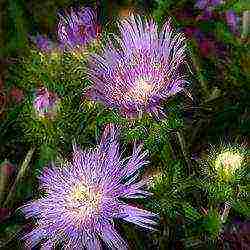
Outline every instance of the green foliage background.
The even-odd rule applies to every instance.
[[[225,140],[238,144],[244,142],[249,147],[250,123],[250,65],[249,42],[231,33],[224,20],[220,18],[215,21],[203,21],[199,22],[194,19],[177,19],[177,13],[186,9],[193,9],[192,15],[198,14],[198,10],[192,8],[194,1],[187,0],[133,1],[42,1],[9,0],[1,4],[3,25],[0,33],[2,38],[0,51],[1,63],[1,71],[4,81],[4,94],[9,95],[13,86],[17,87],[23,91],[25,100],[17,104],[12,101],[8,101],[0,120],[0,163],[6,159],[17,165],[17,173],[21,168],[25,157],[30,148],[35,148],[29,169],[18,184],[9,205],[13,214],[0,224],[0,248],[21,249],[18,238],[19,234],[25,231],[25,220],[15,209],[29,199],[39,196],[36,177],[48,162],[70,159],[71,145],[74,140],[84,148],[88,148],[97,144],[105,124],[114,123],[122,127],[121,138],[122,147],[126,149],[124,154],[129,153],[135,141],[144,143],[144,147],[150,151],[150,165],[142,173],[143,177],[153,179],[148,187],[154,195],[149,199],[137,202],[160,215],[159,232],[143,232],[131,225],[119,223],[121,233],[129,242],[132,249],[217,249],[225,243],[221,242],[223,234],[227,233],[227,226],[233,224],[233,218],[238,217],[247,222],[250,214],[249,201],[249,164],[244,167],[235,180],[227,183],[215,177],[201,159],[205,157],[209,143],[216,145]],[[28,35],[37,33],[50,34],[52,39],[56,40],[57,10],[78,4],[99,7],[100,22],[103,27],[104,36],[113,29],[113,23],[122,9],[132,6],[140,13],[151,14],[161,25],[167,17],[171,16],[176,27],[182,29],[187,26],[199,27],[205,34],[212,34],[217,44],[223,44],[225,49],[223,56],[215,52],[206,59],[201,53],[196,39],[188,39],[188,55],[191,68],[189,92],[192,92],[192,100],[186,96],[178,96],[165,103],[166,119],[156,120],[146,115],[139,119],[129,121],[119,115],[116,111],[107,109],[100,104],[91,102],[84,98],[84,93],[90,84],[85,78],[84,67],[88,54],[78,57],[70,53],[47,55],[41,53],[29,42]],[[54,121],[38,119],[35,114],[32,105],[36,88],[41,85],[56,93],[60,99],[58,115]],[[234,10],[240,15],[250,8],[248,1],[238,1],[232,0],[214,10],[218,14],[230,9]],[[221,214],[226,202],[230,202],[231,208],[226,221],[221,221]],[[98,50],[98,45],[93,45],[89,52],[94,49]],[[246,150],[244,154],[248,157],[250,153]]]

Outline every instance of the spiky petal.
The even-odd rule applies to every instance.
[[[118,26],[121,34],[121,38],[115,37],[114,41],[110,39],[107,45],[103,50],[101,54],[92,54],[89,59],[88,70],[88,78],[93,82],[93,86],[88,93],[93,100],[97,100],[109,107],[117,109],[124,115],[128,117],[132,117],[140,115],[145,112],[157,115],[162,112],[161,102],[183,90],[187,82],[181,66],[185,63],[185,50],[186,46],[184,42],[185,38],[181,33],[176,33],[172,30],[169,20],[164,24],[160,32],[158,32],[158,27],[153,19],[144,21],[141,17],[132,15],[122,20]]]
[[[36,228],[24,237],[26,241],[27,246],[32,247],[36,245],[41,241],[43,249],[50,249],[59,243],[64,245],[64,249],[101,249],[101,240],[113,249],[127,249],[127,243],[123,240],[114,227],[113,219],[122,219],[128,222],[133,223],[143,228],[152,229],[156,224],[155,220],[156,215],[150,212],[125,203],[121,198],[140,198],[149,195],[142,188],[142,183],[135,180],[134,173],[146,163],[145,160],[146,152],[140,153],[141,149],[135,149],[128,161],[122,160],[119,151],[119,145],[117,141],[115,130],[110,130],[109,133],[105,132],[100,144],[96,149],[82,151],[80,148],[74,145],[73,150],[73,161],[67,165],[58,167],[54,166],[45,168],[40,178],[40,189],[45,191],[46,195],[42,198],[33,201],[25,205],[21,209],[27,218],[33,217],[37,220],[37,224]]]
[[[63,44],[67,49],[71,50],[88,45],[92,41],[97,38],[97,17],[95,12],[89,7],[81,8],[79,10],[75,10],[71,9],[70,13],[66,13],[60,16],[60,21],[59,19],[57,34],[58,32],[58,38],[61,44]]]

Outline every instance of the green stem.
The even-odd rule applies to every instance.
[[[196,56],[196,55],[192,48],[190,50],[192,58],[194,68],[198,75],[198,79],[200,83],[200,85],[203,90],[205,94],[206,99],[209,95],[208,87],[201,72],[199,60]]]
[[[230,203],[226,202],[225,202],[223,211],[221,216],[221,220],[223,224],[227,219],[228,215],[230,211],[231,207]]]
[[[2,95],[3,103],[1,105],[0,111],[0,115],[4,112],[6,104],[6,96],[4,95],[5,94],[0,91],[0,99]]]
[[[32,157],[35,150],[35,149],[33,146],[28,152],[23,162],[16,178],[14,183],[11,188],[5,201],[3,205],[3,207],[7,207],[7,206],[11,200],[11,199],[14,193],[15,195],[15,190],[17,185],[24,176],[25,173],[28,167]]]
[[[225,202],[223,211],[221,217],[221,219],[222,223],[226,222],[227,218],[231,208],[231,203],[229,202]],[[236,187],[236,199],[238,199],[240,193],[239,186],[238,184]]]
[[[177,135],[181,148],[182,152],[188,167],[188,173],[190,176],[191,172],[191,163],[189,157],[187,156],[186,149],[186,145],[183,137],[179,131],[177,131]]]

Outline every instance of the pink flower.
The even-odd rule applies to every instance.
[[[56,113],[58,98],[56,94],[47,90],[47,88],[41,88],[37,90],[36,96],[34,100],[33,105],[35,109],[40,117],[46,117],[53,118],[56,114]]]

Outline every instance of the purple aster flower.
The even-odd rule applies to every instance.
[[[41,242],[42,249],[52,249],[58,244],[63,244],[64,249],[82,249],[95,250],[102,249],[101,242],[103,242],[112,249],[127,249],[127,244],[121,237],[116,230],[114,226],[114,219],[122,219],[127,222],[133,223],[147,229],[152,229],[157,223],[152,219],[156,219],[156,215],[150,212],[125,203],[122,199],[135,198],[141,198],[149,195],[149,193],[141,188],[145,185],[144,181],[136,181],[139,175],[138,171],[146,162],[145,158],[148,152],[142,152],[142,146],[134,147],[133,154],[126,160],[121,159],[119,151],[119,144],[117,140],[117,134],[113,127],[108,133],[104,132],[104,135],[99,146],[94,149],[82,151],[79,147],[73,145],[73,158],[72,162],[59,167],[53,165],[44,169],[42,174],[39,179],[40,183],[40,189],[46,193],[44,197],[24,205],[21,209],[28,219],[32,217],[37,219],[37,225],[35,229],[23,237],[27,246],[32,247]]]
[[[58,32],[57,30],[59,40],[65,48],[72,50],[79,47],[88,45],[92,41],[97,38],[97,33],[98,29],[96,13],[89,7],[84,7],[86,8],[81,8],[75,12],[72,8],[70,12],[63,15],[59,15],[60,19],[58,25]]]
[[[221,4],[222,4],[223,1],[221,0],[197,0],[195,6],[197,8],[203,10],[213,7],[217,6]]]
[[[203,10],[204,8],[205,10],[208,4],[208,0],[198,0],[195,4],[194,6],[199,9]]]
[[[33,105],[35,109],[40,117],[47,117],[52,118],[55,116],[56,112],[57,105],[58,99],[56,94],[49,91],[45,88],[39,88],[36,94],[36,96],[34,100]]]
[[[223,0],[210,0],[210,5],[213,6],[217,6],[223,3]]]
[[[182,34],[173,32],[169,22],[166,22],[159,33],[157,25],[154,20],[143,21],[140,16],[131,16],[121,21],[119,27],[121,34],[121,38],[116,38],[114,42],[111,38],[101,54],[91,54],[88,66],[88,78],[93,82],[93,86],[88,93],[92,99],[100,101],[109,107],[118,109],[120,113],[128,117],[138,116],[144,112],[157,115],[160,113],[164,113],[161,109],[161,102],[183,90],[187,81],[182,72],[181,67],[185,62],[185,52],[186,46],[184,42],[185,38]]]
[[[230,29],[233,33],[237,33],[237,26],[238,20],[237,16],[235,12],[231,10],[227,11],[226,11],[225,15],[226,19],[226,21]]]
[[[223,3],[223,0],[198,0],[194,6],[199,9],[202,10],[202,13],[198,16],[196,20],[199,21],[199,20],[206,21],[210,20],[213,16],[213,11],[214,7],[215,7]]]
[[[54,43],[45,36],[39,35],[35,36],[30,36],[32,42],[34,42],[38,49],[45,53],[53,52],[51,51],[56,48],[55,43]]]

